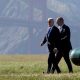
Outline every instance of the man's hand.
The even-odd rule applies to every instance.
[[[60,39],[63,40],[67,38],[67,36],[66,36],[62,38]]]
[[[59,49],[55,48],[53,49],[54,53],[57,53],[59,51],[57,50]]]
[[[42,46],[45,44],[41,43],[41,47]]]

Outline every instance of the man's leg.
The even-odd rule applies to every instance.
[[[62,57],[62,53],[60,52],[58,52],[55,57],[56,62],[57,66],[60,61]],[[52,73],[54,73],[55,69],[53,65],[52,69]]]
[[[48,61],[48,66],[47,73],[50,73],[52,64],[51,56],[52,58],[51,54],[49,54]]]
[[[72,66],[71,62],[69,58],[69,51],[65,51],[67,52],[64,52],[63,56],[66,63],[68,67],[69,71],[69,72],[73,72]]]
[[[52,46],[48,45],[49,54],[48,61],[48,66],[47,73],[50,73],[52,65],[53,53],[54,55]]]
[[[56,73],[61,73],[61,71],[57,63],[56,64],[56,59],[54,62],[53,60],[53,65],[54,69],[58,72]]]
[[[49,52],[48,64],[48,68],[47,72],[50,73],[52,65],[52,63],[54,67],[57,71],[59,74],[61,72],[56,61],[55,57],[55,53],[53,51],[53,47],[52,46],[48,46]]]
[[[52,63],[54,67],[57,71],[57,73],[60,73],[61,72],[59,66],[58,68],[58,64],[57,64],[54,52],[50,54],[49,53],[48,64],[48,68],[47,73],[50,73],[51,71],[52,65]]]

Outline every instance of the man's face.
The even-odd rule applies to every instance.
[[[62,26],[64,23],[64,21],[62,20],[57,20],[57,22],[58,26]]]
[[[49,20],[48,22],[48,26],[51,27],[54,25],[54,21],[53,20]]]

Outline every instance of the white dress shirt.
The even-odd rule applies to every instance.
[[[59,31],[61,32],[62,30],[62,26],[58,26]]]

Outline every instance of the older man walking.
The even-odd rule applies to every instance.
[[[41,44],[42,47],[47,41],[47,44],[49,52],[48,62],[48,66],[47,73],[50,73],[51,71],[52,65],[53,65],[57,72],[58,73],[60,73],[61,72],[59,68],[55,58],[55,54],[54,49],[57,49],[59,46],[59,38],[60,40],[59,36],[59,32],[58,28],[54,26],[54,20],[51,18],[49,18],[48,21],[48,26],[49,28],[47,33],[45,37],[44,38],[43,42]]]

